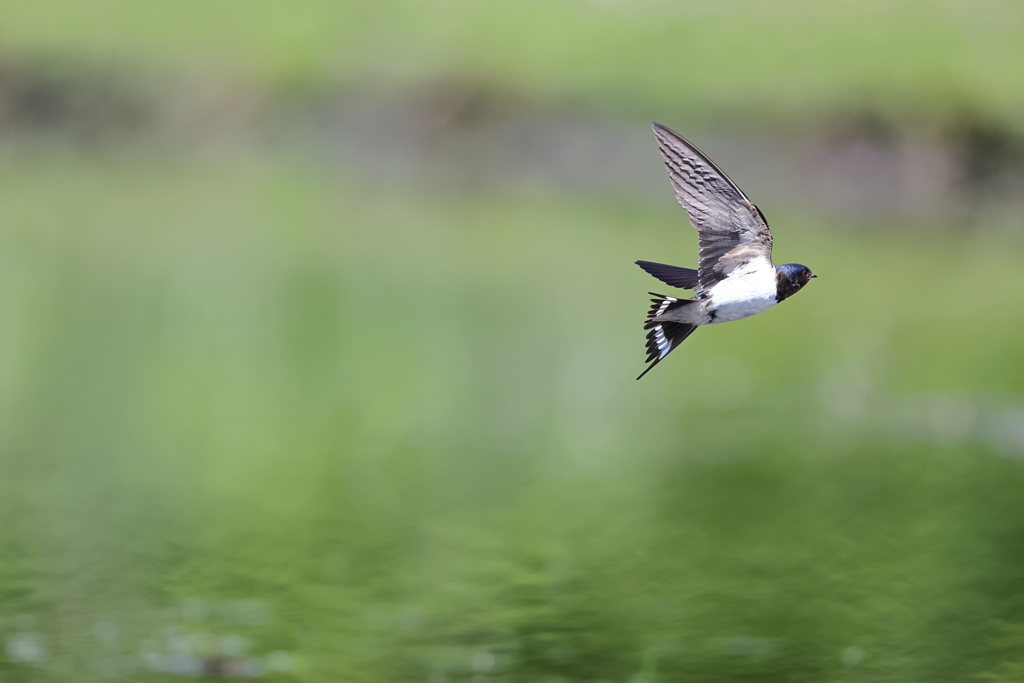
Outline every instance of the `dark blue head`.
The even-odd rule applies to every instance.
[[[809,268],[800,264],[791,263],[776,266],[777,278],[777,289],[776,300],[781,301],[791,296],[801,289],[809,280],[816,277]]]

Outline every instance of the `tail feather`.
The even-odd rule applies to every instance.
[[[651,299],[652,303],[647,315],[647,323],[644,328],[648,328],[655,318],[671,311],[689,304],[693,303],[694,299],[681,298],[658,294],[653,292],[648,293],[655,298]]]
[[[648,356],[645,362],[650,364],[637,379],[641,378],[662,360],[694,331],[697,326],[684,323],[669,321],[659,321],[655,319],[667,312],[694,302],[689,299],[683,299],[650,293],[655,297],[644,326],[648,331],[646,345]]]

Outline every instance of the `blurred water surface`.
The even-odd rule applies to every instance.
[[[931,120],[889,98],[855,100],[871,117],[831,93],[872,76],[828,62],[811,69],[825,80],[754,94],[819,122],[812,130],[773,129],[726,106],[747,96],[700,76],[697,105],[638,80],[632,91],[611,95],[634,66],[656,62],[666,42],[645,43],[640,29],[616,3],[524,7],[522,16],[554,22],[549,35],[455,3],[426,26],[395,19],[394,33],[451,49],[417,72],[412,48],[376,71],[382,86],[339,92],[327,66],[354,64],[323,47],[334,11],[356,16],[347,31],[388,25],[373,11],[306,9],[291,24],[261,4],[235,34],[213,20],[237,7],[225,2],[205,25],[183,9],[178,23],[83,20],[47,23],[29,4],[6,10],[7,77],[0,85],[0,315],[0,681],[174,680],[199,676],[295,681],[547,682],[1020,680],[1024,657],[1024,248],[1019,212],[1019,125],[965,56],[950,66],[983,93],[976,118]],[[671,195],[646,124],[655,117],[682,130],[692,112],[696,132],[770,218],[777,262],[806,262],[821,276],[799,296],[760,317],[700,331],[641,382],[644,294],[656,283],[630,263],[637,257],[693,265],[697,237]],[[537,55],[556,55],[560,28],[581,15],[591,21],[546,75],[511,62],[472,29],[507,46],[537,40]],[[701,4],[668,15],[713,43],[746,4],[725,12]],[[921,19],[918,54],[929,55],[966,6],[951,3]],[[941,64],[914,62],[895,75],[964,116],[953,94],[927,85]],[[868,7],[825,22],[856,55],[868,48],[835,26],[877,14],[905,27],[907,7]],[[472,79],[431,80],[421,72],[471,62],[465,54],[489,55]],[[623,42],[593,69],[573,61],[610,34]],[[1012,6],[988,2],[981,27],[1020,20]],[[548,101],[573,73],[589,74],[591,86]],[[983,47],[1016,64],[1018,48],[996,35]],[[189,48],[212,60],[207,74],[187,72]],[[782,50],[761,75],[803,62]],[[978,45],[967,22],[951,45]],[[804,36],[809,54],[832,55],[832,48]],[[745,52],[717,73],[732,74],[751,59]],[[232,60],[209,47],[223,32]],[[148,91],[124,63],[153,76]],[[90,55],[84,71],[61,54]],[[818,181],[806,202],[799,187]]]

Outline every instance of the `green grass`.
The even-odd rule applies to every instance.
[[[1024,11],[1018,3],[1004,1],[925,3],[915,1],[840,3],[775,2],[685,3],[600,1],[499,3],[462,0],[440,4],[395,0],[383,3],[188,1],[157,5],[105,0],[87,3],[60,0],[46,3],[7,2],[0,18],[0,44],[10,56],[52,60],[61,65],[97,64],[132,68],[148,81],[158,72],[221,82],[225,76],[250,85],[299,90],[353,86],[386,91],[451,80],[545,104],[596,102],[641,113],[649,119],[687,116],[689,121],[798,126],[824,117],[865,111],[891,118],[912,129],[947,125],[965,115],[1020,129],[1018,113],[1024,105],[1024,86],[1017,76],[1024,67],[1024,47],[1018,38],[1024,25]]]
[[[1023,497],[1020,448],[992,432],[1024,397],[1024,257],[1012,239],[982,227],[973,235],[939,235],[911,225],[824,225],[772,206],[778,261],[804,261],[822,276],[797,297],[757,318],[700,331],[641,382],[642,316],[651,279],[630,263],[637,257],[692,264],[696,237],[669,196],[653,207],[623,198],[499,193],[464,195],[367,190],[273,155],[214,160],[7,154],[0,161],[0,616],[0,639],[38,632],[48,655],[38,664],[0,657],[3,681],[90,680],[114,672],[129,680],[150,680],[139,652],[214,651],[212,636],[244,635],[251,653],[291,652],[295,667],[271,680],[373,681],[630,681],[963,681],[985,671],[1009,681],[1021,668]],[[248,621],[229,616],[237,600],[260,600],[267,617]],[[975,416],[961,428],[945,428],[966,411]],[[96,622],[116,624],[112,640]]]

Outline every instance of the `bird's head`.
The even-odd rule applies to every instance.
[[[777,278],[777,300],[781,301],[791,296],[801,289],[811,279],[817,277],[808,267],[800,264],[791,263],[776,266]]]

